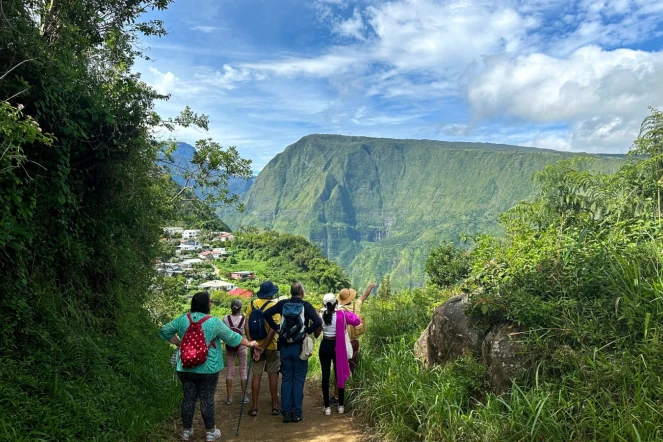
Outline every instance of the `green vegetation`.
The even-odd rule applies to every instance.
[[[0,17],[0,162],[0,310],[4,332],[0,337],[0,440],[94,440],[98,441],[143,440],[175,409],[180,390],[169,364],[170,346],[158,340],[156,322],[158,315],[143,308],[155,274],[153,264],[160,254],[159,237],[166,220],[177,219],[177,209],[187,193],[208,188],[215,201],[232,202],[232,196],[225,193],[228,175],[251,176],[250,166],[232,148],[224,149],[209,139],[198,142],[195,160],[186,174],[189,184],[176,190],[166,169],[173,144],[154,138],[154,134],[183,126],[207,127],[207,119],[186,109],[178,118],[164,120],[154,113],[155,100],[165,99],[130,71],[135,57],[141,56],[137,43],[140,35],[164,35],[163,23],[140,21],[145,11],[167,8],[169,0],[144,0],[72,1],[3,0]]]
[[[450,241],[458,244],[465,233],[472,236],[479,233],[502,234],[497,217],[514,205],[535,195],[536,187],[531,180],[533,173],[559,160],[579,155],[514,146],[473,143],[454,143],[420,140],[400,140],[330,135],[311,135],[303,138],[275,157],[261,172],[250,189],[241,199],[247,209],[242,213],[222,212],[222,217],[231,227],[260,226],[307,237],[320,247],[324,254],[348,269],[353,284],[364,285],[390,273],[393,287],[402,288],[422,285],[424,281],[424,265],[431,249],[438,244]],[[601,156],[589,165],[594,169],[613,172],[624,162],[621,158]]]
[[[247,229],[236,233],[236,238],[227,248],[233,255],[226,261],[216,261],[215,265],[219,269],[221,276],[229,276],[231,272],[246,270],[255,272],[257,279],[238,282],[238,286],[251,290],[255,292],[259,287],[260,282],[268,279],[280,286],[279,296],[289,296],[289,288],[292,283],[298,281],[303,283],[307,292],[311,296],[315,296],[330,292],[337,292],[342,288],[350,286],[349,281],[343,269],[332,261],[324,257],[318,248],[306,239],[300,236],[280,233],[268,230]]]
[[[413,441],[455,440],[470,441],[514,441],[531,440],[590,441],[661,440],[663,436],[663,375],[659,369],[663,363],[663,245],[660,185],[663,174],[663,114],[655,110],[645,122],[628,160],[615,174],[592,173],[577,159],[550,166],[537,174],[540,190],[532,201],[519,204],[501,216],[505,237],[478,236],[471,252],[469,271],[465,278],[454,282],[454,258],[460,254],[445,246],[442,256],[428,262],[444,278],[436,281],[447,288],[430,287],[393,295],[388,301],[368,303],[365,310],[370,326],[364,342],[360,373],[353,378],[354,406],[376,426],[379,439]],[[432,308],[459,290],[472,293],[469,314],[475,316],[484,329],[503,323],[515,325],[521,331],[515,336],[526,347],[521,358],[529,370],[527,377],[516,379],[510,392],[499,396],[487,392],[483,367],[469,357],[425,371],[415,359],[411,347],[425,326]]]

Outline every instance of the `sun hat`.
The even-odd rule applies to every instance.
[[[332,304],[336,302],[336,296],[332,293],[328,293],[323,296],[323,304],[325,305],[329,303],[333,303]]]
[[[353,301],[356,296],[357,293],[355,289],[349,288],[351,289],[343,288],[339,293],[336,298],[338,301],[339,305],[344,305],[348,304]]]
[[[258,291],[256,294],[257,297],[261,299],[267,299],[271,298],[279,292],[278,286],[272,283],[272,282],[268,280],[261,283]]]

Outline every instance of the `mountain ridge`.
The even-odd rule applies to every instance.
[[[221,217],[234,228],[251,225],[297,234],[310,238],[325,254],[347,268],[355,283],[361,284],[390,272],[396,286],[422,285],[424,278],[423,267],[431,246],[445,240],[458,241],[463,233],[499,233],[498,216],[513,205],[532,196],[534,192],[533,173],[558,160],[584,156],[599,170],[615,170],[622,159],[611,156],[561,152],[552,150],[501,144],[407,140],[323,134],[311,134],[288,146],[268,163],[242,198],[246,208],[244,214],[221,210]]]

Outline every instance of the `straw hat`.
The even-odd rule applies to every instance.
[[[339,305],[346,305],[352,302],[353,301],[357,294],[356,290],[355,290],[351,288],[350,289],[344,288],[339,293],[336,298],[338,301]]]

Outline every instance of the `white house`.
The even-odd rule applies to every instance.
[[[185,239],[194,239],[198,238],[199,234],[200,234],[200,230],[183,230],[182,234],[182,238]]]
[[[183,252],[194,252],[202,249],[202,245],[198,241],[194,240],[185,240],[187,241],[182,241],[179,246],[176,247],[176,254],[180,254]]]
[[[164,227],[163,229],[164,233],[169,235],[172,236],[179,234],[180,236],[183,232],[185,230],[181,227]]]
[[[208,281],[197,286],[201,289],[212,291],[216,290],[220,290],[227,291],[234,290],[237,286],[229,282],[221,280],[211,280],[213,281]]]
[[[188,269],[192,268],[194,264],[200,264],[204,262],[202,259],[194,258],[190,259],[188,259],[183,261],[180,263],[182,268],[187,269]]]
[[[236,238],[235,237],[232,233],[225,232],[222,232],[222,233],[214,238],[215,241],[221,241],[223,242],[228,241],[232,241]]]

